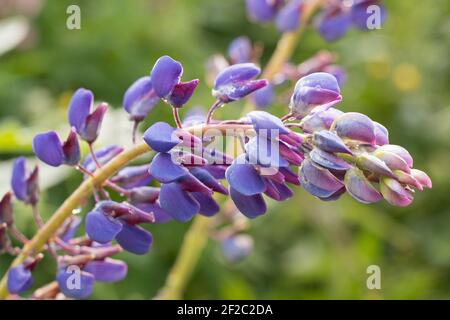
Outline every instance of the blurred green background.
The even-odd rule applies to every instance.
[[[382,203],[371,205],[360,204],[347,195],[335,203],[322,203],[299,188],[294,199],[282,204],[273,204],[269,213],[251,223],[250,233],[255,239],[255,249],[250,257],[237,265],[226,264],[216,242],[210,241],[188,286],[185,297],[191,299],[245,299],[249,298],[324,299],[387,299],[450,298],[450,173],[448,167],[450,159],[450,1],[436,0],[419,4],[408,0],[385,1],[389,15],[384,29],[368,33],[352,30],[343,40],[327,45],[313,29],[309,29],[291,61],[299,63],[324,47],[338,54],[338,63],[348,71],[348,81],[344,88],[342,110],[363,112],[390,128],[391,142],[405,146],[414,156],[416,167],[429,173],[434,183],[434,189],[418,194],[411,207],[400,209]],[[51,129],[67,131],[66,116],[68,101],[72,92],[82,86],[93,90],[97,99],[107,101],[116,108],[103,131],[100,144],[128,142],[130,124],[120,107],[124,91],[136,78],[148,74],[155,60],[167,53],[184,64],[184,79],[204,78],[204,61],[214,53],[224,53],[230,41],[241,34],[264,44],[263,62],[267,61],[279,36],[272,25],[255,25],[248,22],[243,0],[139,0],[131,1],[109,0],[84,1],[78,0],[0,0],[0,34],[8,28],[9,32],[26,37],[14,50],[14,39],[0,43],[0,193],[8,189],[11,162],[18,154],[32,156],[30,141],[36,132]],[[156,294],[174,260],[189,224],[171,223],[150,227],[155,239],[153,252],[145,256],[121,255],[129,264],[129,278],[118,284],[96,285],[93,299],[148,299]],[[47,219],[81,180],[80,175],[67,169],[51,169],[41,165],[44,192],[40,207]],[[187,107],[207,106],[213,102],[209,88],[203,80]],[[16,205],[18,226],[30,237],[34,231],[31,214],[24,206]],[[71,3],[81,6],[81,30],[68,30],[66,9]],[[381,290],[368,290],[366,267],[377,264],[381,269]],[[54,263],[50,260],[37,267],[36,285],[43,285],[54,277]],[[161,104],[149,117],[148,123],[170,118],[170,109]],[[236,117],[243,108],[243,103],[234,103],[218,112],[221,116]],[[3,254],[0,258],[0,274],[4,273],[11,258]],[[281,116],[287,107],[279,105],[273,111]]]

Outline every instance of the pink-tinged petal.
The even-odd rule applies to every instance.
[[[376,156],[365,153],[361,154],[356,157],[356,162],[357,164],[361,169],[369,171],[375,174],[392,178],[396,178],[396,177],[388,166],[381,160],[377,157]]]
[[[335,134],[336,133],[329,131],[324,130],[315,132],[313,136],[313,140],[316,146],[324,151],[332,153],[343,153],[352,154],[352,152],[345,144],[340,137]]]
[[[191,97],[199,83],[199,79],[195,79],[187,82],[181,82],[177,84],[176,84],[171,93],[168,97],[168,100],[171,105],[178,108],[182,107]]]
[[[410,168],[406,161],[403,158],[396,154],[392,152],[383,150],[379,148],[373,152],[373,155],[382,160],[390,169],[395,170],[401,170],[407,173],[410,173]]]
[[[166,55],[159,58],[156,62],[151,72],[151,77],[153,88],[156,94],[161,98],[165,98],[171,93],[174,88],[180,81],[183,70],[182,65],[177,61]]]
[[[86,120],[90,113],[93,105],[94,97],[92,91],[82,88],[81,88],[76,91],[72,97],[69,107],[69,113],[68,115],[70,126],[75,127],[78,133],[82,132],[86,124]]]
[[[86,118],[85,126],[82,130],[78,132],[81,138],[89,143],[93,143],[97,138],[100,132],[101,126],[105,115],[108,109],[108,104],[102,103],[98,105],[95,111]]]
[[[152,234],[148,231],[139,226],[124,224],[122,229],[116,237],[117,241],[123,249],[129,252],[133,253],[137,255],[142,255],[148,253],[151,248],[153,241]]]
[[[154,150],[158,152],[168,152],[174,147],[181,143],[181,139],[176,135],[176,129],[171,126],[165,122],[157,122],[147,129],[144,135],[144,141]]]
[[[300,168],[300,177],[301,183],[303,188],[313,195],[320,198],[325,198],[330,196],[343,187],[343,183],[337,179],[334,175],[327,170],[319,167],[313,163],[310,159],[305,159]]]
[[[7,192],[0,201],[0,225],[4,224],[5,222],[6,226],[10,226],[13,224],[14,220],[13,209],[12,198],[12,194],[11,192]]]
[[[135,203],[153,203],[158,199],[160,191],[160,189],[155,187],[149,187],[143,186],[145,187],[139,187],[131,189],[129,197],[131,202],[134,204]]]
[[[229,167],[226,171],[226,178],[229,183],[233,189],[244,195],[249,196],[262,193],[265,189],[265,185],[263,180],[253,165],[249,164],[245,164],[235,163]]]
[[[343,112],[339,110],[334,108],[327,109],[329,110],[319,112],[315,112],[308,115],[302,119],[301,124],[303,131],[311,133],[317,131],[325,130],[329,130],[332,124],[337,117],[343,114]]]
[[[416,169],[411,169],[411,175],[424,187],[432,189],[432,182],[429,176],[424,172],[420,170]]]
[[[410,185],[408,186],[413,187],[421,191],[423,190],[423,187],[421,183],[411,175],[400,170],[395,170],[393,171],[396,176],[397,181],[398,181],[403,184]]]
[[[152,176],[156,179],[161,182],[166,183],[172,182],[179,179],[184,176],[189,174],[189,171],[185,168],[173,162],[170,154],[166,153],[158,153],[153,159],[150,165],[149,171]]]
[[[117,282],[122,280],[127,276],[128,267],[126,263],[122,261],[109,258],[105,258],[107,259],[98,261],[96,260],[88,262],[82,270],[93,275],[96,281],[109,283],[113,282]]]
[[[333,124],[331,129],[336,131],[336,132],[341,138],[346,139],[357,141],[370,144],[376,144],[375,127],[373,121],[367,116],[360,113],[352,112],[348,112],[336,118]]]
[[[39,159],[50,166],[57,167],[63,164],[64,158],[64,154],[61,141],[59,137],[56,132],[52,131],[47,131],[49,132],[42,133],[35,136],[32,144],[34,152]]]
[[[394,179],[388,178],[383,177],[380,182],[380,191],[386,201],[392,205],[401,207],[405,207],[409,205],[413,202],[413,197],[412,193],[404,188],[401,183]]]
[[[284,176],[285,181],[292,184],[300,186],[298,185],[302,184],[300,182],[299,176],[290,169],[291,168],[285,167],[287,168],[279,168],[279,172],[281,172]]]
[[[389,144],[389,133],[386,127],[385,127],[379,123],[374,121],[375,132],[376,144],[380,146],[384,145]]]
[[[78,164],[80,160],[81,154],[80,147],[78,139],[75,128],[72,128],[67,139],[66,140],[63,144],[62,147],[64,155],[64,163],[71,166],[74,166]]]
[[[214,192],[193,175],[189,173],[189,174],[186,175],[180,178],[176,181],[179,186],[185,191],[192,192],[197,192],[202,193],[206,195],[210,195]]]
[[[297,148],[291,147],[290,147],[284,143],[280,142],[279,145],[279,150],[281,157],[282,158],[286,160],[291,164],[296,166],[300,166],[304,159],[304,155],[299,152]]]
[[[171,215],[174,219],[179,221],[184,222],[191,220],[194,215],[199,212],[200,208],[200,204],[198,202],[190,193],[183,190],[177,183],[173,182],[173,183],[164,184],[161,186],[160,199],[160,203],[161,207]]]
[[[230,188],[230,195],[234,203],[239,211],[249,218],[252,219],[264,214],[267,210],[267,207],[262,195],[260,194],[256,194],[251,196],[247,196],[240,193],[232,188]]]
[[[346,188],[350,195],[358,201],[366,204],[373,203],[380,201],[383,197],[378,191],[369,181],[361,170],[357,168],[352,168],[348,170],[345,176],[345,180],[344,180]]]
[[[404,148],[400,146],[396,145],[387,144],[382,146],[378,148],[378,150],[391,152],[401,157],[408,165],[411,169],[413,166],[413,159],[409,152]]]
[[[331,153],[329,153],[318,148],[314,148],[310,153],[311,160],[322,167],[328,169],[341,171],[345,171],[351,168],[351,165],[344,160],[338,157]]]
[[[190,170],[191,174],[192,174],[204,184],[211,189],[216,192],[218,192],[227,195],[228,193],[228,189],[220,183],[221,182],[216,178],[208,171],[202,168],[193,168]]]
[[[154,223],[161,224],[166,223],[173,220],[173,219],[170,214],[163,209],[161,208],[160,203],[156,202],[154,203],[139,203],[135,204],[138,208],[146,212],[154,214],[153,215],[155,220]]]

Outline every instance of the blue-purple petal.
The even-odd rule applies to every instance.
[[[263,194],[256,194],[251,196],[247,196],[240,193],[234,189],[230,187],[230,195],[234,203],[239,211],[249,218],[252,219],[264,214],[267,210],[267,207],[262,195]]]
[[[122,230],[117,234],[116,239],[123,249],[127,251],[138,255],[142,255],[148,253],[150,249],[153,242],[152,234],[148,231],[139,226],[124,224]]]
[[[183,190],[176,182],[161,185],[160,198],[160,204],[162,208],[166,211],[176,220],[183,222],[189,221],[200,209],[200,205],[196,199],[189,193]]]
[[[43,133],[39,134],[34,137],[32,145],[35,155],[42,161],[50,166],[57,167],[63,164],[64,158],[64,154],[61,141],[59,137],[55,131],[50,131]]]
[[[97,211],[92,211],[87,214],[86,219],[86,232],[91,240],[104,244],[109,242],[113,240],[116,236],[122,229],[123,225],[118,221],[110,217],[106,216],[103,212]]]
[[[147,130],[144,134],[144,141],[154,150],[158,152],[167,152],[177,145],[182,142],[176,134],[176,129],[171,126],[165,122],[157,122],[147,129]]]
[[[69,122],[71,126],[76,128],[77,132],[79,133],[83,130],[86,123],[86,119],[87,119],[91,111],[94,100],[94,96],[92,91],[82,88],[81,88],[76,91],[72,97],[69,107],[69,112],[68,116]]]
[[[122,261],[109,258],[104,259],[106,260],[96,260],[88,262],[84,267],[83,270],[93,275],[96,281],[109,283],[113,282],[117,282],[122,280],[127,276],[128,267],[126,263]]]
[[[159,58],[156,62],[151,72],[151,77],[153,88],[156,93],[158,97],[163,98],[167,97],[171,93],[174,88],[180,81],[183,70],[182,65],[177,61],[166,55]]]

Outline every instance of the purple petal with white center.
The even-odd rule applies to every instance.
[[[27,185],[27,181],[28,175],[26,169],[26,157],[20,157],[14,161],[11,183],[12,189],[16,198],[22,201],[26,202],[28,199]]]
[[[93,275],[96,281],[109,283],[116,282],[123,280],[127,276],[128,267],[126,263],[122,261],[109,258],[104,259],[106,260],[96,260],[88,262],[84,267],[83,271],[87,272]]]
[[[153,88],[157,95],[161,98],[165,98],[171,93],[174,88],[180,81],[183,70],[182,65],[177,61],[166,55],[159,58],[156,62],[151,72],[151,77]]]
[[[407,164],[411,169],[413,166],[413,159],[409,152],[404,148],[400,146],[396,145],[387,144],[380,147],[376,150],[385,151],[387,151],[395,154],[402,158]]]
[[[267,210],[267,207],[262,195],[263,194],[256,194],[251,196],[247,196],[240,193],[234,189],[230,187],[230,195],[234,203],[239,211],[249,218],[252,219],[264,214]]]
[[[346,188],[350,195],[358,201],[365,204],[374,203],[379,201],[383,198],[382,196],[369,181],[361,170],[357,168],[352,168],[348,170],[345,176],[345,184]]]
[[[17,266],[10,269],[8,273],[7,285],[9,293],[14,294],[19,294],[31,288],[33,281],[32,274],[30,270],[26,268],[23,264]]]
[[[392,205],[401,207],[405,207],[411,204],[413,200],[413,196],[411,192],[405,189],[397,180],[389,178],[383,177],[380,181],[380,191],[386,201]]]
[[[124,224],[123,228],[120,232],[116,237],[117,241],[123,249],[127,251],[138,255],[142,255],[148,253],[150,249],[153,242],[152,234],[148,231],[139,226],[135,226]]]
[[[316,146],[324,151],[332,153],[343,153],[352,154],[352,152],[345,144],[339,136],[334,133],[330,131],[322,130],[314,133],[313,139]]]
[[[281,32],[291,32],[296,30],[300,27],[302,1],[298,0],[292,0],[279,10],[277,14],[275,22],[278,30]]]
[[[300,168],[300,172],[299,174],[301,182],[302,187],[310,193],[315,196],[321,198],[325,198],[330,196],[343,187],[343,183],[327,170],[314,165],[310,159],[305,159]]]
[[[374,122],[375,132],[375,136],[376,144],[380,146],[384,145],[389,144],[389,133],[386,127],[377,122]]]
[[[220,211],[220,208],[216,201],[209,195],[205,195],[204,193],[194,192],[190,194],[196,199],[200,206],[199,214],[210,217],[213,216]]]
[[[416,180],[420,182],[422,186],[428,188],[432,188],[432,182],[429,176],[424,172],[420,170],[416,169],[411,169],[411,174]]]
[[[228,55],[232,64],[237,64],[250,62],[252,57],[252,45],[248,37],[242,36],[233,40],[230,44],[228,50]]]
[[[387,14],[386,8],[377,0],[373,0],[369,1],[362,1],[352,6],[350,15],[352,24],[357,28],[361,30],[372,30],[372,23],[375,27],[380,28],[383,23],[385,22]],[[374,24],[379,23],[378,27]]]
[[[93,291],[93,287],[95,283],[95,279],[93,275],[87,272],[83,271],[80,272],[78,268],[73,268],[69,267],[60,270],[56,277],[59,287],[59,289],[66,297],[78,299],[86,299],[91,295]]]
[[[136,121],[141,121],[146,118],[160,100],[153,89],[151,78],[148,76],[142,77],[135,81],[127,90],[124,95],[123,101],[123,105],[126,111],[126,112],[130,114],[130,119]]]
[[[61,141],[59,137],[55,131],[49,131],[44,133],[39,134],[34,137],[32,145],[34,153],[40,160],[49,165],[54,167],[58,167],[63,163],[64,159],[64,155]]]
[[[103,212],[97,211],[92,211],[87,214],[86,219],[86,232],[91,240],[98,242],[103,244],[111,242],[122,229],[123,225],[118,221],[110,217],[106,216]]]
[[[71,130],[68,137],[64,143],[63,143],[62,147],[64,155],[64,163],[67,165],[74,166],[78,164],[80,160],[81,154],[80,147],[75,128],[71,128]]]
[[[275,99],[275,95],[274,86],[270,84],[258,90],[252,95],[252,99],[254,103],[257,107],[262,109],[270,106],[274,103]]]
[[[245,258],[250,255],[253,249],[253,240],[250,236],[241,234],[243,235],[236,235],[226,238],[222,241],[221,246],[222,252],[226,260],[231,263],[236,263],[243,260]]]
[[[329,130],[332,124],[337,117],[343,114],[343,112],[339,110],[334,108],[327,109],[329,110],[319,112],[315,112],[308,115],[302,119],[301,124],[303,131],[310,133],[317,131],[325,130]]]
[[[81,88],[76,91],[72,97],[69,108],[69,112],[68,116],[69,122],[72,127],[75,127],[78,133],[82,132],[86,124],[86,120],[90,113],[93,105],[94,97],[92,91],[82,88]]]
[[[149,171],[152,176],[157,180],[163,183],[168,183],[180,179],[180,178],[189,174],[189,171],[185,168],[173,162],[170,154],[166,153],[158,153],[153,159],[150,165]]]
[[[164,184],[161,186],[160,199],[160,203],[161,207],[171,215],[174,219],[179,221],[184,222],[191,220],[194,215],[200,211],[200,205],[196,199],[189,193],[183,190],[177,183],[173,182],[173,183]]]
[[[290,130],[286,128],[281,120],[277,117],[267,112],[263,111],[253,111],[249,113],[248,112],[247,116],[251,121],[256,132],[260,132],[262,130],[267,130],[267,135],[269,138],[272,133],[277,136],[290,133]]]
[[[208,187],[214,191],[217,192],[227,195],[228,193],[228,189],[223,186],[210,172],[205,169],[201,168],[194,168],[189,171],[193,174],[193,175]]]
[[[375,128],[373,121],[368,117],[360,113],[352,112],[348,112],[338,117],[334,122],[332,128],[341,138],[346,139],[353,140],[374,145],[376,143]]]
[[[242,163],[233,163],[226,171],[226,178],[229,183],[233,189],[244,195],[249,196],[262,193],[265,189],[265,185],[263,180],[255,168],[252,164]]]
[[[386,164],[386,163],[373,155],[367,154],[368,153],[364,153],[359,155],[356,157],[356,162],[357,164],[361,169],[369,171],[375,174],[392,178],[395,178],[395,176],[391,170]]]
[[[178,108],[182,107],[191,97],[199,83],[199,79],[195,79],[187,82],[181,82],[177,84],[176,84],[171,93],[168,97],[168,100],[171,105]]]
[[[344,160],[338,157],[331,153],[329,153],[318,148],[314,148],[310,153],[310,157],[313,162],[327,169],[342,171],[345,171],[351,168],[351,165]]]
[[[318,30],[322,37],[327,41],[331,42],[339,39],[343,37],[347,32],[350,26],[351,21],[348,13],[343,11],[339,9],[335,10],[329,10],[320,15],[315,22]]]
[[[176,134],[176,129],[171,126],[165,122],[157,122],[147,129],[144,135],[144,141],[154,150],[158,152],[167,152],[177,145],[181,143],[181,141]]]
[[[246,5],[247,13],[250,19],[251,20],[257,22],[267,22],[271,20],[275,17],[276,12],[276,8],[274,4],[269,0],[246,0]]]

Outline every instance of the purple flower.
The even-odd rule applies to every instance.
[[[71,100],[69,108],[69,114],[68,116],[70,125],[75,128],[77,133],[84,140],[89,143],[93,143],[97,139],[103,119],[108,107],[107,103],[101,103],[94,111],[93,108],[94,97],[92,92],[83,88],[81,88],[76,91]]]
[[[329,171],[316,165],[309,159],[305,159],[302,164],[299,172],[302,187],[310,193],[315,196],[319,198],[328,198],[332,196],[343,188],[344,184]]]
[[[226,103],[240,99],[251,93],[268,85],[268,81],[263,79],[259,80],[251,80],[260,74],[260,69],[251,63],[234,64],[221,71],[217,77],[214,84],[213,95],[217,98]]]
[[[250,196],[262,193],[266,187],[264,181],[253,165],[249,163],[240,163],[239,158],[226,170],[226,178],[232,188],[241,194],[246,196]]]
[[[383,196],[387,202],[395,206],[403,207],[407,206],[411,204],[414,198],[412,193],[401,184],[401,183],[394,179],[385,177],[382,177],[380,181],[380,191]]]
[[[33,283],[33,279],[32,275],[31,270],[24,265],[25,264],[21,264],[17,266],[10,269],[8,273],[8,279],[7,284],[9,293],[14,294],[19,294],[30,289]]]
[[[320,72],[316,73],[313,73],[300,79],[296,84],[294,91],[294,93],[291,98],[290,107],[292,114],[302,119],[317,107],[320,106],[325,110],[340,102],[342,98],[337,80],[333,75],[327,73]]]
[[[40,160],[51,166],[57,167],[63,164],[74,166],[78,164],[80,160],[80,148],[75,130],[73,127],[66,141],[63,144],[56,132],[50,131],[36,135],[33,140],[33,151]]]
[[[127,251],[137,254],[145,254],[149,250],[152,243],[152,237],[150,233],[144,229],[140,228],[137,224],[154,222],[153,215],[143,211],[129,204],[123,203],[121,204],[110,201],[102,201],[97,204],[93,211],[89,212],[86,217],[86,231],[91,240],[104,244],[111,242],[114,238]]]
[[[267,22],[271,20],[275,17],[276,11],[276,1],[268,0],[246,0],[247,13],[249,17],[252,21],[259,22]]]
[[[347,32],[350,26],[351,21],[349,13],[342,8],[338,7],[339,8],[333,8],[329,10],[325,11],[319,15],[315,22],[318,30],[322,37],[329,42],[337,40],[343,37]]]
[[[330,109],[323,111],[318,112],[314,112],[308,115],[301,120],[301,127],[303,131],[310,133],[317,131],[325,130],[329,130],[332,124],[337,117],[343,114],[343,112],[339,110],[334,108],[330,108]]]
[[[277,27],[280,32],[290,32],[294,31],[298,29],[300,25],[301,16],[302,0],[290,0],[285,6],[281,8],[277,14],[276,19],[276,23]]]
[[[234,203],[239,211],[249,218],[252,219],[264,214],[267,210],[267,207],[262,195],[263,194],[257,194],[249,196],[244,195],[234,189],[235,188],[230,187],[230,195]]]
[[[332,153],[345,153],[352,154],[352,152],[347,146],[342,139],[333,132],[324,130],[315,132],[313,136],[313,140],[316,146],[324,151]]]
[[[180,82],[183,71],[182,65],[177,61],[166,55],[159,58],[156,62],[151,72],[151,79],[154,90],[157,96],[163,99],[169,96],[172,92],[177,84]]]
[[[383,197],[364,175],[363,171],[357,168],[352,168],[348,170],[345,176],[345,183],[346,189],[352,197],[362,203],[374,203],[380,201]]]
[[[123,100],[123,105],[127,113],[129,113],[131,120],[139,122],[145,119],[148,115],[153,109],[160,100],[153,89],[151,78],[148,76],[146,77],[142,77],[137,80],[129,87],[125,93]]]
[[[222,240],[221,245],[222,253],[224,257],[228,262],[232,263],[236,263],[243,260],[250,255],[253,250],[254,245],[253,240],[250,236],[246,235],[233,235]]]
[[[26,159],[23,157],[19,157],[14,163],[11,184],[14,194],[17,199],[26,203],[27,204],[36,205],[39,199],[39,195],[38,176],[39,170],[37,166],[31,172],[27,171],[26,164]]]
[[[68,267],[60,269],[57,275],[56,279],[58,283],[59,289],[66,297],[78,299],[85,299],[89,297],[92,293],[95,282],[95,277],[91,273],[81,270],[77,267],[68,266]]]
[[[252,95],[252,99],[255,105],[259,108],[266,108],[270,106],[274,103],[275,99],[275,94],[273,85],[270,84],[265,87],[258,90]]]
[[[123,148],[116,145],[111,145],[98,149],[95,153],[96,157],[99,163],[102,165],[106,164],[119,154],[124,150]],[[87,169],[88,171],[93,172],[97,169],[96,165],[92,158],[92,155],[89,154],[85,159],[84,164],[83,162],[83,167]]]
[[[376,143],[375,128],[373,121],[368,117],[360,113],[352,112],[348,112],[336,118],[333,124],[331,129],[336,131],[337,135],[343,139],[351,140],[374,145]]]
[[[128,271],[128,267],[126,263],[122,261],[109,258],[102,260],[95,260],[88,262],[82,270],[93,275],[96,281],[109,283],[113,282],[117,282],[123,280],[126,276]]]
[[[376,144],[380,146],[384,145],[389,144],[389,133],[386,127],[385,127],[379,123],[374,121],[374,126],[375,140]]]
[[[253,50],[251,42],[248,37],[242,36],[233,40],[230,44],[228,50],[228,55],[230,59],[231,64],[237,64],[251,62],[252,58],[252,52]]]
[[[380,28],[383,23],[385,22],[387,13],[385,7],[381,5],[379,0],[359,0],[352,6],[350,15],[352,24],[357,28],[361,30],[368,30],[376,28]],[[372,28],[371,26],[375,26]]]
[[[144,141],[154,150],[158,152],[168,152],[174,147],[182,142],[180,138],[176,134],[177,129],[174,128],[165,122],[157,122],[150,127],[144,134]]]
[[[256,132],[262,131],[266,134],[273,133],[277,135],[287,134],[290,133],[290,130],[286,128],[281,120],[277,117],[267,112],[263,111],[253,111],[249,113],[248,112],[247,116],[250,120]]]
[[[200,205],[198,201],[188,192],[184,190],[177,182],[173,182],[171,183],[166,183],[161,186],[160,197],[160,201],[161,207],[171,215],[175,220],[183,222],[189,221],[196,214],[200,211]]]
[[[181,82],[175,85],[171,93],[168,97],[168,100],[170,104],[174,107],[179,108],[183,106],[191,97],[199,83],[199,79],[195,79],[187,82]]]
[[[142,165],[140,166],[134,166],[126,167],[118,172],[111,180],[113,182],[126,189],[129,189],[148,185],[152,182],[153,178],[149,172],[149,165]]]

